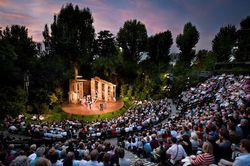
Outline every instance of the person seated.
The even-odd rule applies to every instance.
[[[250,140],[246,139],[242,139],[240,142],[240,149],[241,153],[238,158],[237,156],[234,162],[231,162],[224,159],[223,160],[222,158],[218,164],[220,166],[250,166]]]
[[[215,159],[213,153],[213,148],[212,144],[208,141],[207,141],[203,143],[203,145],[202,149],[203,153],[198,155],[195,157],[190,157],[190,161],[192,165],[207,166],[214,163],[215,161]]]
[[[119,165],[122,166],[130,166],[131,164],[131,163],[130,159],[126,159],[125,156],[125,152],[123,148],[120,148],[118,151],[119,161]]]
[[[216,142],[217,147],[215,156],[217,160],[217,161],[222,158],[228,160],[230,160],[232,155],[231,142],[229,140],[229,134],[227,129],[223,128],[221,128],[219,132],[219,136],[220,138]]]
[[[171,142],[172,142],[172,146],[165,152],[170,155],[170,161],[172,164],[176,164],[183,158],[187,156],[187,155],[184,149],[181,144],[179,144],[177,143],[177,139],[174,137],[172,137]]]

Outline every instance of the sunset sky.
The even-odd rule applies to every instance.
[[[4,27],[8,25],[16,24],[25,25],[29,30],[29,35],[32,36],[35,41],[43,41],[42,32],[45,24],[51,24],[53,20],[53,15],[58,13],[64,4],[69,3],[77,4],[81,8],[87,7],[91,10],[94,20],[94,26],[97,34],[101,30],[110,30],[115,35],[126,20],[132,19],[136,19],[145,24],[149,36],[159,32],[169,30],[171,31],[175,42],[175,37],[182,32],[185,23],[190,22],[195,25],[200,34],[200,40],[196,47],[198,49],[211,49],[211,42],[214,38],[215,34],[219,32],[220,27],[229,24],[239,26],[240,21],[250,15],[250,0],[70,0],[0,0],[0,27]],[[179,50],[174,45],[171,50],[175,52]]]

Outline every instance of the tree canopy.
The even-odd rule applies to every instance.
[[[195,50],[193,50],[193,49],[198,42],[199,38],[199,33],[196,28],[195,26],[194,26],[189,22],[184,25],[183,34],[179,34],[176,39],[176,42],[177,46],[180,50],[181,51],[180,56],[180,60],[185,63],[188,67],[190,64],[192,59],[194,58],[195,54]]]
[[[172,46],[173,42],[172,35],[170,31],[164,31],[166,32],[162,32],[150,37],[149,36],[148,45],[148,49],[150,60],[154,62],[157,66],[160,62],[167,64],[169,63],[170,57],[169,59],[170,47]]]
[[[248,16],[240,22],[240,28],[237,32],[238,36],[238,49],[236,53],[236,60],[239,61],[250,61],[250,16]]]
[[[76,4],[75,8],[71,3],[62,7],[58,15],[55,15],[53,24],[51,26],[51,45],[56,54],[62,57],[62,58],[69,66],[75,65],[82,64],[86,65],[91,63],[93,57],[92,50],[93,52],[93,47],[95,31],[93,25],[93,20],[91,12],[88,8],[79,9],[79,8]]]
[[[125,22],[122,28],[121,27],[117,35],[118,46],[119,45],[123,50],[125,59],[129,60],[130,61],[137,62],[140,60],[141,56],[141,54],[139,53],[146,51],[147,41],[147,31],[145,25],[139,21],[135,20],[130,20]]]
[[[116,44],[115,38],[113,34],[109,31],[108,30],[104,30],[99,32],[95,43],[96,43],[95,52],[96,53],[94,57],[93,67],[94,73],[95,74],[107,80],[111,80],[115,79],[114,76],[117,75],[117,66],[119,62],[120,64],[120,60],[118,56],[118,50]]]
[[[218,32],[212,42],[212,49],[215,54],[217,58],[218,62],[228,62],[229,59],[232,53],[232,51],[231,51],[233,47],[234,46],[237,39],[236,27],[232,25],[230,25],[220,28],[219,34]]]

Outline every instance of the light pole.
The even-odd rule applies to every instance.
[[[29,94],[28,88],[29,86],[29,71],[27,71],[24,75],[24,88],[28,97]]]

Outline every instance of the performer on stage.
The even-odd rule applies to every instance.
[[[101,101],[100,106],[100,110],[102,113],[103,109],[103,103]]]

